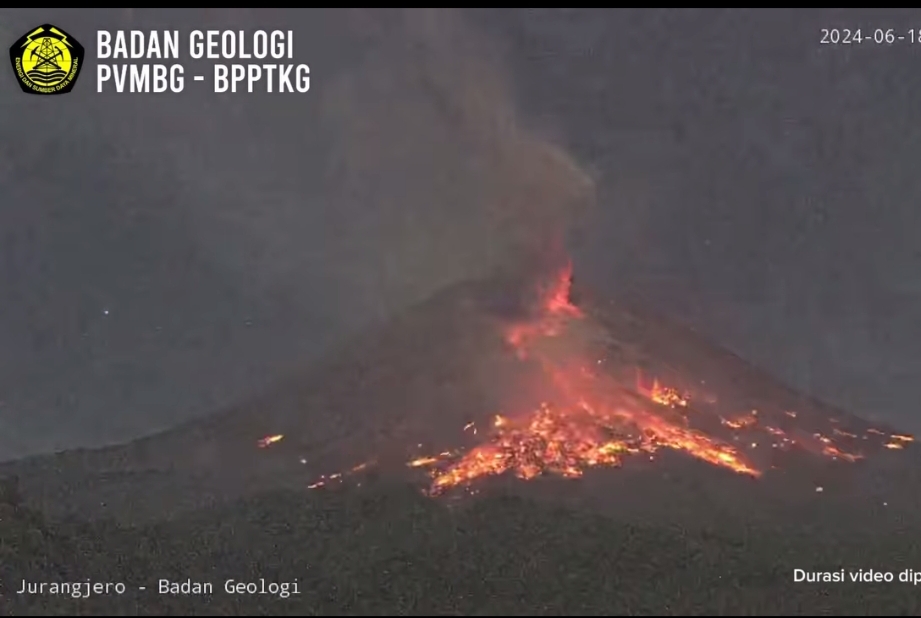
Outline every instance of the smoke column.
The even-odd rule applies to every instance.
[[[315,177],[322,190],[280,200],[241,205],[247,216],[232,207],[216,215],[226,222],[235,219],[248,244],[287,248],[266,253],[271,259],[248,264],[260,269],[258,280],[282,281],[283,286],[298,286],[304,272],[320,268],[342,315],[361,312],[359,319],[380,318],[455,281],[482,276],[498,270],[517,272],[547,259],[558,261],[567,227],[591,201],[593,182],[565,152],[527,129],[516,112],[512,85],[489,43],[458,12],[442,10],[408,10],[400,13],[352,11],[343,19],[351,40],[363,53],[331,79],[324,79],[317,64],[314,92],[319,104],[303,113],[324,153],[301,172]]]

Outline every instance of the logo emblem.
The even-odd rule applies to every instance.
[[[67,93],[71,91],[79,75],[84,60],[84,49],[78,41],[64,31],[50,24],[45,24],[24,35],[10,47],[10,58],[15,75],[23,91],[32,94],[51,95]]]

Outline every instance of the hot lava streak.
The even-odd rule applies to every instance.
[[[275,434],[273,435],[269,435],[262,438],[257,441],[257,446],[260,448],[267,448],[272,445],[280,441],[285,437],[281,434]]]

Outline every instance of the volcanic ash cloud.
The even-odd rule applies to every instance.
[[[368,227],[366,249],[376,255],[374,268],[356,268],[355,256],[343,255],[341,264],[368,290],[383,297],[385,305],[425,294],[452,281],[480,276],[497,270],[516,273],[545,261],[561,261],[559,238],[592,200],[593,182],[564,151],[524,128],[512,102],[510,83],[495,60],[498,53],[453,10],[404,11],[398,18],[367,12],[355,12],[355,19],[369,35],[371,49],[357,66],[324,89],[324,110],[335,137],[329,171],[343,208]]]

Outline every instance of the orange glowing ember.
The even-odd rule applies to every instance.
[[[893,450],[899,450],[904,449],[906,445],[913,442],[914,438],[908,435],[895,434],[890,437],[891,441],[885,444],[885,448]]]
[[[565,269],[550,285],[543,286],[540,290],[540,314],[537,319],[521,322],[508,327],[506,334],[506,339],[513,347],[521,359],[527,357],[529,344],[535,339],[545,337],[554,337],[558,335],[569,320],[583,318],[583,313],[569,301],[569,293],[571,282],[571,266]]]
[[[257,441],[257,446],[260,448],[266,448],[280,441],[285,437],[281,434],[276,434],[264,437]]]
[[[365,471],[375,464],[373,460],[356,465],[344,472],[340,472],[319,476],[321,477],[306,487],[309,489],[317,489],[328,486],[333,483],[342,483],[346,478]]]
[[[658,379],[653,379],[652,387],[648,388],[644,386],[642,378],[639,372],[637,372],[636,383],[636,391],[652,401],[661,405],[674,408],[679,407],[683,408],[689,406],[689,395],[685,393],[681,393],[676,389],[661,385]]]

